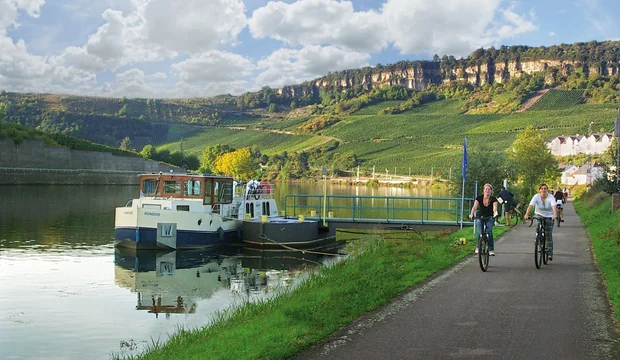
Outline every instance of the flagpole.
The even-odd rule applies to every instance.
[[[464,140],[463,151],[462,173],[462,188],[461,209],[461,214],[460,229],[462,230],[463,226],[464,210],[464,194],[465,186],[466,172],[468,165],[467,144],[467,140],[465,136]]]
[[[465,182],[465,178],[463,178],[462,187],[462,191],[461,208],[461,218],[460,227],[461,231],[463,227],[463,222],[464,212],[463,214],[464,208],[464,192]]]

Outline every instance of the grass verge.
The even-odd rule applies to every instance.
[[[221,313],[212,325],[193,330],[181,329],[164,344],[154,343],[145,353],[132,358],[140,359],[285,359],[323,340],[335,331],[350,323],[363,314],[376,309],[406,289],[420,283],[433,274],[472,254],[475,242],[471,241],[473,229],[468,228],[452,233],[427,234],[402,231],[373,232],[366,234],[353,234],[348,237],[358,238],[357,251],[347,259],[329,267],[322,268],[292,291],[259,303],[247,303],[233,311]],[[508,227],[494,227],[494,234],[498,236],[509,229]],[[468,238],[467,245],[458,245],[456,240],[462,237]]]
[[[583,223],[588,233],[592,243],[592,247],[598,263],[612,306],[616,323],[616,328],[620,328],[620,278],[620,210],[611,213],[611,197],[603,193],[585,195],[581,198],[575,200],[574,204],[575,208]]]

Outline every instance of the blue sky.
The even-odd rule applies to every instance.
[[[434,54],[464,57],[477,48],[506,45],[550,46],[555,44],[620,39],[620,1],[614,0],[528,0],[516,1],[494,0],[350,0],[282,0],[0,0],[0,90],[23,92],[42,92],[117,97],[169,98],[206,97],[226,93],[235,95],[269,86],[274,88],[298,83],[340,70],[393,63],[402,60],[430,60]]]

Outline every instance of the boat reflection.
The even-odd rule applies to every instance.
[[[303,277],[309,270],[337,259],[335,248],[307,252],[291,251],[279,251],[234,247],[209,249],[158,252],[120,248],[115,248],[115,281],[117,285],[137,294],[136,310],[145,311],[158,317],[161,313],[170,318],[171,314],[194,314],[202,300],[212,298],[217,291],[227,292],[231,302],[233,298],[241,296],[250,300],[268,298],[282,289],[290,287]]]

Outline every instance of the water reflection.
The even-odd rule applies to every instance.
[[[142,251],[120,248],[115,249],[114,259],[115,267],[115,283],[120,287],[128,289],[137,295],[135,309],[153,315],[157,318],[163,314],[167,319],[176,314],[195,314],[217,291],[227,291],[230,295],[232,304],[237,299],[252,301],[268,298],[302,280],[310,269],[339,259],[338,252],[341,245],[335,241],[326,247],[303,253],[291,250],[268,249],[268,250],[237,247],[222,247],[209,250],[189,250],[165,252]]]

